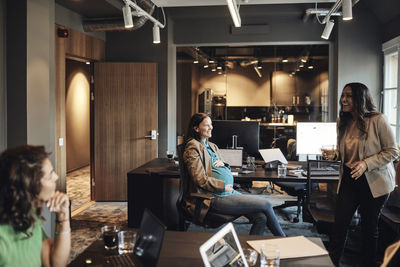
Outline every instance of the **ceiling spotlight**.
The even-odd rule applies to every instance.
[[[89,65],[90,65],[90,61],[86,61],[86,64]]]
[[[345,20],[352,20],[353,16],[352,15],[352,0],[343,0],[342,3],[342,12],[343,16],[342,19]]]
[[[198,64],[199,63],[198,59],[196,59],[192,62],[195,64]]]
[[[294,71],[290,74],[295,75],[297,73]]]
[[[153,29],[153,43],[155,44],[159,44],[160,42],[160,29],[158,25],[154,24]]]
[[[257,64],[257,69],[262,69],[262,63],[260,59]]]
[[[288,58],[287,57],[283,57],[282,60],[283,64],[284,63],[288,62]]]
[[[209,63],[215,63],[215,61],[213,60],[209,60]]]
[[[260,77],[261,79],[262,75],[259,69],[255,66],[254,65],[254,69],[259,77]]]
[[[205,69],[209,67],[208,64],[206,64],[202,67],[204,68],[205,68]]]
[[[222,67],[219,63],[217,66],[218,71],[219,70],[223,69],[222,68]]]
[[[226,0],[227,2],[230,13],[235,27],[241,27],[241,20],[238,8],[236,2],[236,0]]]
[[[321,38],[328,40],[332,30],[334,26],[334,21],[329,19],[326,21],[326,25],[323,32],[321,36]]]
[[[133,21],[131,8],[127,2],[122,8],[124,21],[125,27],[126,28],[133,28]]]
[[[299,65],[300,68],[303,68],[304,67],[304,63],[301,61]]]
[[[301,60],[301,62],[306,63],[307,61],[307,57],[302,57]]]
[[[216,68],[214,67],[210,70],[213,72],[217,71],[216,70]]]
[[[222,73],[222,71],[219,71],[218,74],[221,75]]]
[[[308,68],[309,69],[313,69],[314,68],[312,60],[310,58],[308,65],[307,69]]]

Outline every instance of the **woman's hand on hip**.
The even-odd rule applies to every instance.
[[[363,161],[358,161],[354,163],[350,166],[351,170],[351,174],[352,178],[357,179],[362,176],[363,173],[367,170],[367,166],[366,162],[362,160]]]
[[[224,164],[223,161],[219,160],[217,160],[212,164],[216,167],[220,167],[225,165]]]

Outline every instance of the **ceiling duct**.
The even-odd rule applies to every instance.
[[[83,28],[85,32],[108,31],[128,31],[135,30],[143,26],[147,22],[148,18],[145,16],[141,16],[139,17],[134,15],[133,20],[133,27],[129,28],[125,28],[123,17],[113,18],[98,18],[84,19],[82,23],[83,24]],[[149,0],[137,0],[136,3],[144,10],[151,15],[152,15],[155,9],[155,5]],[[121,1],[120,7],[116,8],[122,9],[123,4]]]

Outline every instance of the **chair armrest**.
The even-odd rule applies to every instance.
[[[214,198],[214,196],[209,196],[199,193],[191,193],[190,196],[193,197],[203,199],[208,199],[210,200]]]

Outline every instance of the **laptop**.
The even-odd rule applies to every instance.
[[[241,266],[248,267],[244,254],[236,233],[232,223],[228,223],[228,224],[215,234],[203,244],[200,247],[200,253],[205,267],[224,267],[229,266],[236,267]]]
[[[232,168],[240,168],[242,167],[243,155],[243,151],[238,149],[219,149],[221,155],[224,161],[225,162],[229,164]]]
[[[160,253],[162,246],[165,230],[166,232],[166,226],[153,214],[147,209],[145,209],[143,215],[141,222],[137,240],[134,249],[134,253],[132,254],[112,255],[104,258],[107,264],[102,266],[141,266],[139,267],[146,266],[156,266]]]

